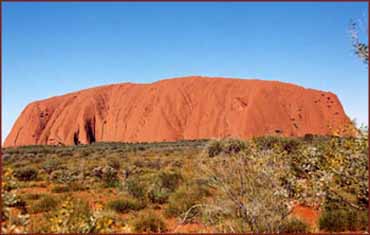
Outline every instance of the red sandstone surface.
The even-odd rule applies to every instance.
[[[340,102],[335,94],[328,92],[305,88],[291,84],[274,81],[199,77],[195,76],[163,80],[149,84],[139,84],[127,83],[96,87],[31,103],[21,113],[4,143],[4,147],[40,144],[60,144],[71,145],[80,143],[84,144],[103,141],[136,142],[149,142],[172,141],[186,139],[215,138],[234,137],[241,139],[265,135],[302,136],[308,133],[323,135],[330,134],[352,124],[346,115]]]

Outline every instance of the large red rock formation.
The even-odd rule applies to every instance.
[[[84,90],[31,103],[22,112],[5,141],[4,146],[15,146],[41,144],[62,144],[71,145],[81,143],[85,144],[98,141],[144,142],[171,141],[185,139],[231,137],[246,138],[265,135],[301,136],[307,133],[324,135],[351,125],[349,119],[345,114],[340,102],[335,94],[327,92],[305,88],[291,84],[273,81],[196,77],[188,77],[164,80],[149,84],[137,84],[127,83],[98,87]]]

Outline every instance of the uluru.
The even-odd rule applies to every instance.
[[[232,137],[245,139],[265,135],[302,136],[306,134],[323,135],[330,135],[352,125],[336,95],[330,92],[311,89],[283,82],[252,79],[239,79],[192,76],[162,80],[148,84],[124,83],[97,87],[33,102],[26,106],[16,121],[4,143],[4,147],[31,145],[66,145],[87,144],[95,142],[154,142]]]

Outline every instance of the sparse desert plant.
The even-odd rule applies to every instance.
[[[335,232],[345,231],[346,230],[348,226],[347,221],[347,215],[345,210],[340,210],[336,209],[338,210],[325,211],[322,213],[319,219],[319,226],[321,230]]]
[[[166,232],[167,230],[166,226],[163,219],[158,215],[151,211],[146,211],[142,213],[133,221],[133,227],[135,232],[142,232],[157,233]]]
[[[236,139],[226,139],[221,142],[223,151],[226,154],[236,154],[242,151],[246,150],[247,146],[248,147],[245,141],[240,140]]]
[[[110,157],[108,160],[107,166],[108,165],[110,167],[111,167],[116,170],[119,170],[121,166],[120,160],[116,157]]]
[[[55,158],[49,158],[51,159],[47,159],[42,165],[42,169],[44,169],[46,173],[50,174],[52,172],[56,170],[60,167],[61,162]]]
[[[126,213],[130,211],[135,211],[143,209],[145,206],[145,204],[141,201],[139,201],[135,199],[124,198],[122,199],[118,199],[110,201],[106,204],[107,208],[112,210],[118,213]]]
[[[368,48],[368,43],[366,42],[361,42],[359,38],[359,31],[358,22],[352,20],[350,26],[350,30],[352,42],[352,45],[355,53],[358,57],[363,63],[368,64],[368,53],[369,55]],[[366,36],[368,33],[368,27],[366,30]]]
[[[64,169],[60,169],[52,172],[49,176],[49,178],[52,182],[66,184],[75,180],[75,178],[71,173],[69,170]]]
[[[249,154],[240,153],[227,156],[223,156],[205,159],[200,166],[200,172],[202,176],[209,179],[209,185],[215,192],[213,200],[205,206],[214,209],[206,211],[210,214],[206,217],[214,219],[219,216],[235,218],[235,221],[240,220],[254,232],[280,232],[282,223],[289,214],[292,208],[288,191],[284,186],[281,180],[289,170],[289,165],[285,162],[277,155],[259,153]],[[235,226],[235,230],[241,226]]]
[[[37,169],[36,169],[32,167],[24,167],[15,170],[14,175],[18,180],[26,181],[35,180],[37,177],[38,173]]]
[[[165,215],[169,217],[177,217],[181,218],[185,222],[191,221],[194,217],[200,213],[199,208],[195,205],[201,204],[203,199],[205,195],[204,191],[200,190],[196,185],[187,185],[185,184],[177,189],[169,198],[167,207],[165,209]]]
[[[182,180],[183,179],[181,174],[177,172],[172,172],[162,171],[154,178],[154,181],[151,185],[148,191],[148,198],[152,201],[150,202],[162,204],[166,202],[169,196],[179,185]]]
[[[74,181],[67,184],[67,185],[70,190],[70,191],[74,192],[79,191],[83,191],[89,188],[89,186],[84,185],[83,182],[80,182]]]
[[[44,194],[33,193],[30,193],[22,195],[22,199],[23,198],[26,200],[36,200],[40,199],[43,195]]]
[[[104,186],[108,187],[112,187],[117,186],[119,182],[118,177],[118,171],[112,167],[107,165],[108,166],[102,167],[98,167],[93,169],[93,175],[98,178],[102,180],[104,184]]]
[[[214,140],[209,142],[207,149],[208,155],[209,157],[213,157],[218,155],[222,153],[227,154],[233,154],[238,153],[247,149],[247,145],[245,141],[234,139],[226,139],[222,140]]]
[[[220,141],[214,140],[210,142],[207,149],[208,151],[208,155],[209,157],[213,157],[221,153],[222,151],[222,146]]]
[[[50,195],[45,195],[38,201],[37,201],[32,205],[31,210],[32,213],[36,213],[45,212],[55,209],[58,205],[59,201],[52,196]]]
[[[240,148],[239,141],[186,141],[132,144],[120,143],[95,143],[91,145],[67,146],[47,146],[25,147],[4,149],[4,154],[9,155],[3,163],[3,231],[17,231],[12,229],[15,224],[19,233],[28,232],[64,233],[71,232],[87,232],[91,233],[106,232],[135,232],[130,218],[146,212],[144,208],[153,209],[156,216],[163,215],[179,220],[184,223],[192,222],[205,224],[218,232],[274,232],[303,231],[300,222],[290,221],[291,201],[319,208],[322,212],[322,231],[345,231],[334,227],[331,217],[324,217],[325,211],[336,213],[340,210],[346,212],[336,217],[346,217],[343,223],[346,231],[362,231],[367,229],[368,179],[368,149],[367,134],[351,137],[313,136],[309,138],[261,137],[262,140],[251,140],[243,141],[245,146]],[[86,203],[70,197],[83,195],[72,191],[86,190],[83,197],[93,195],[104,196],[123,190],[131,196],[117,198],[126,202],[118,203],[109,210],[108,203],[104,206],[94,202],[92,209],[79,209],[77,204]],[[35,181],[28,182],[9,176],[8,171],[15,166],[19,170],[25,167],[37,168],[45,166],[45,171],[39,171]],[[59,202],[53,209],[40,211],[38,215],[31,214],[31,220],[27,220],[27,210],[32,213],[34,206],[49,195]],[[105,173],[104,167],[117,172],[117,179],[122,187],[115,189],[101,188],[101,184],[107,186],[103,178]],[[29,189],[43,187],[43,190],[49,190],[51,185],[52,192],[70,191],[68,193],[47,195],[28,193]],[[51,161],[51,168],[46,167],[49,157],[64,164],[55,169]],[[120,160],[122,165],[117,169],[119,165],[109,164],[110,158]],[[76,153],[87,151],[89,156],[82,158]],[[124,215],[117,214],[113,208],[128,214]],[[107,179],[116,179],[109,171]],[[61,157],[63,152],[68,153],[71,157]],[[215,149],[210,148],[211,143],[215,143]],[[75,219],[71,217],[79,217],[73,222],[67,222]],[[133,165],[136,160],[139,167]],[[76,210],[83,216],[77,216]],[[122,216],[129,219],[122,221]]]
[[[60,208],[60,209],[52,211],[48,216],[49,222],[49,231],[55,233],[71,233],[69,232],[82,233],[90,232],[93,230],[94,226],[93,214],[88,205],[85,201],[78,199],[68,198],[64,200]]]
[[[287,220],[283,223],[281,231],[284,233],[296,233],[294,234],[301,233],[305,233],[309,232],[309,227],[307,224],[300,220],[295,218],[292,218]]]
[[[24,201],[18,195],[10,190],[17,188],[18,184],[15,177],[12,169],[8,168],[4,168],[2,174],[3,172],[2,185],[3,189],[2,190],[2,203],[1,218],[2,222],[1,231],[3,233],[22,233],[26,231],[27,226],[29,222],[29,214],[26,213]],[[24,209],[21,211],[24,213],[19,213],[15,215],[11,213],[11,207],[19,207],[21,204]]]
[[[323,144],[319,144],[315,146],[308,145],[301,148],[299,155],[295,154],[287,155],[291,165],[291,173],[295,176],[291,179],[295,179],[292,185],[294,193],[294,197],[298,200],[309,205],[320,206],[329,198],[339,201],[343,204],[358,210],[366,210],[368,203],[368,145],[367,138],[340,138],[334,137]]]
[[[69,192],[70,190],[68,186],[66,185],[58,185],[54,186],[51,190],[51,192],[56,193],[60,193]]]
[[[320,216],[319,221],[319,225],[320,229],[325,231],[334,232],[353,231],[366,230],[368,226],[368,213],[366,210],[360,211],[349,208],[345,209],[344,208],[338,209],[332,209],[326,208]]]
[[[126,181],[126,186],[127,192],[135,198],[139,199],[143,199],[145,196],[146,191],[145,187],[142,182],[141,182],[137,179],[131,178]]]

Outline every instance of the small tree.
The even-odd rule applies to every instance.
[[[354,49],[356,55],[366,64],[368,64],[368,42],[361,42],[359,38],[359,30],[360,32],[358,25],[359,24],[352,20],[351,19],[350,30],[352,42],[352,45]],[[368,29],[366,29],[366,35],[369,34],[367,33]]]
[[[291,201],[289,199],[289,193],[281,179],[285,178],[288,171],[289,166],[285,161],[281,161],[281,156],[268,154],[263,154],[256,152],[248,154],[241,152],[237,154],[227,155],[221,155],[204,160],[200,166],[202,175],[209,180],[209,184],[215,192],[212,203],[204,205],[206,217],[212,223],[217,223],[221,230],[235,232],[245,232],[249,231],[258,232],[280,232],[285,218],[290,214],[292,207]],[[225,221],[231,220],[231,221],[225,229]]]

